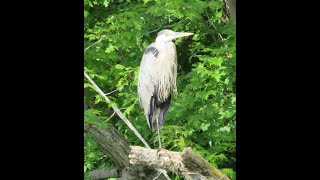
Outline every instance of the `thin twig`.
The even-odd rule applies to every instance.
[[[107,122],[108,121],[115,115],[115,111],[113,111],[113,114],[106,120],[102,122]],[[125,108],[120,108],[119,110],[123,109],[127,109]]]
[[[159,30],[163,27],[162,26],[154,30],[148,32],[149,34]]]
[[[119,90],[117,89],[114,90],[110,92],[105,94],[105,95],[109,95]]]
[[[207,11],[206,10],[206,15],[208,19],[208,21],[210,24],[211,25],[215,28],[213,29],[217,29],[215,25],[214,24],[210,22],[210,19]],[[218,35],[222,40],[225,40],[219,32]]]
[[[107,122],[108,121],[115,115],[115,111],[113,111],[113,114],[106,120],[102,122]]]
[[[162,173],[158,171],[157,176],[151,180],[156,180],[161,174]]]
[[[164,175],[167,179],[167,180],[171,180],[169,176],[167,175],[167,171],[163,169],[156,169],[156,170]]]
[[[117,114],[128,126],[134,133],[143,143],[147,148],[151,148],[150,147],[140,134],[130,122],[116,106],[112,105],[111,105],[113,109]],[[89,80],[90,83],[94,86],[96,91],[109,103],[111,103],[110,99],[106,96],[103,92],[95,83],[89,76],[85,71],[84,73],[85,77]]]
[[[124,59],[123,52],[122,48],[119,48],[119,51],[118,51],[121,57],[121,62],[122,62],[126,61]]]
[[[171,180],[166,171],[164,169],[161,173],[168,179],[166,180]]]
[[[87,50],[96,44],[100,43],[104,38],[105,40],[105,35],[102,35],[100,39],[96,42],[91,45],[84,50],[85,52]]]

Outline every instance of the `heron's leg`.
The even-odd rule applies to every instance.
[[[156,120],[157,128],[158,137],[159,145],[159,151],[161,148],[161,141],[160,134],[159,121],[158,117],[154,120]]]
[[[162,157],[164,153],[162,152],[161,154],[160,151],[165,151],[166,157],[168,157],[170,160],[171,157],[170,156],[165,149],[161,149],[161,143],[160,132],[160,128],[156,129],[158,130],[158,135],[159,145],[159,149],[157,151],[157,156],[159,159],[161,155]]]
[[[157,130],[158,128],[158,135],[159,145],[159,149],[161,149],[161,143],[160,132],[160,128],[158,126]]]
[[[159,158],[160,157],[161,145],[160,131],[160,128],[157,128],[158,135],[159,147],[157,151],[157,157]]]

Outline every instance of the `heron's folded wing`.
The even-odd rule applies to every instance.
[[[152,119],[149,119],[150,114],[152,114],[155,106],[154,101],[151,101],[151,98],[154,97],[157,84],[156,60],[159,52],[158,51],[155,47],[154,47],[152,43],[146,50],[142,58],[140,66],[140,69],[138,81],[138,90],[139,100],[140,104],[144,110],[145,114],[147,117],[147,122],[150,128],[150,122],[148,122]]]

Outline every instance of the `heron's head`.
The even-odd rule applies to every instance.
[[[160,31],[157,35],[156,42],[165,42],[172,41],[172,40],[177,38],[189,36],[194,34],[195,33],[183,32],[175,32],[171,30],[163,29],[165,30]]]

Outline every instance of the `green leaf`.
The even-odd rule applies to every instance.
[[[231,102],[233,105],[236,101],[236,97],[232,97],[231,100],[232,98]]]
[[[84,83],[84,88],[91,87],[89,88],[95,89],[93,85],[89,83]]]
[[[109,5],[109,0],[104,0],[103,5],[106,7],[110,6]]]
[[[96,157],[95,153],[91,152],[88,156],[90,158],[95,158]]]
[[[88,17],[89,16],[89,12],[85,10],[84,11],[84,17]]]
[[[215,71],[213,74],[213,77],[217,80],[215,81],[220,82],[221,74],[219,71]]]
[[[114,66],[116,67],[114,68],[120,69],[121,70],[126,68],[122,65],[120,64],[118,64]]]
[[[209,124],[202,123],[201,126],[201,130],[203,131],[207,131],[209,126],[211,125]]]
[[[221,169],[222,172],[232,179],[235,179],[236,175],[234,170],[233,172],[233,169],[229,168],[225,168]]]
[[[224,82],[227,86],[229,83],[229,77],[227,77]]]
[[[118,47],[111,45],[113,44],[108,44],[110,45],[106,48],[105,53],[109,53],[114,52],[117,48]]]
[[[221,18],[222,16],[222,11],[219,11],[216,15],[217,18]]]

